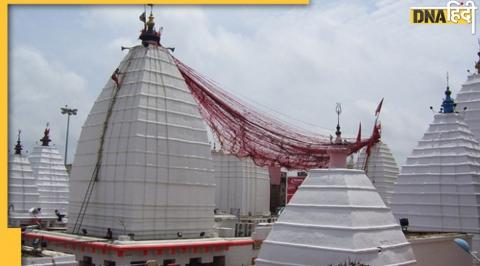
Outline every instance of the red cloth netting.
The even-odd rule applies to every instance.
[[[331,142],[330,137],[320,135],[293,127],[275,118],[268,117],[223,90],[213,82],[204,77],[174,57],[176,64],[199,107],[200,113],[221,145],[221,149],[240,158],[250,157],[257,166],[280,166],[289,169],[301,169],[324,168],[328,166],[329,159],[328,148],[339,145]],[[375,127],[374,133],[369,139],[345,140],[345,146],[350,154],[356,152],[366,145],[371,146],[380,139],[380,131]]]

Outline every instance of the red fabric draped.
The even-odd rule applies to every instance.
[[[320,135],[295,128],[275,118],[268,117],[223,90],[213,82],[202,76],[179,60],[174,58],[176,64],[199,107],[200,113],[219,142],[223,151],[233,154],[240,158],[249,157],[259,166],[279,166],[291,169],[327,168],[329,159],[328,148],[337,145],[332,143],[329,137]],[[364,146],[378,141],[379,135],[373,134],[371,138],[361,140],[349,139],[344,142],[350,153],[356,152]]]

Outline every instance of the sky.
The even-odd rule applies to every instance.
[[[384,97],[380,118],[382,125],[382,140],[389,145],[400,166],[421,138],[433,118],[432,106],[438,111],[444,96],[447,71],[454,97],[467,77],[467,69],[474,70],[478,50],[477,35],[472,35],[470,25],[409,25],[409,7],[439,5],[439,1],[313,1],[307,6],[154,6],[157,27],[163,25],[162,45],[175,48],[175,56],[194,69],[220,84],[225,89],[270,115],[278,117],[290,124],[315,131],[322,135],[334,133],[337,120],[335,110],[337,102],[342,104],[341,124],[344,135],[355,136],[361,121],[364,137],[371,133],[376,105]],[[71,117],[68,162],[72,161],[81,128],[96,98],[121,60],[127,54],[120,47],[140,44],[138,37],[142,24],[138,18],[143,11],[143,6],[49,6],[9,5],[9,148],[13,151],[18,129],[22,130],[24,149],[29,152],[42,136],[47,121],[50,125],[52,142],[63,154],[65,142],[67,118],[59,112],[64,105],[78,109],[78,115]]]

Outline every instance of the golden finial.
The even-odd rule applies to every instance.
[[[144,28],[139,38],[140,39],[142,40],[142,45],[147,48],[149,44],[158,45],[160,45],[160,41],[161,31],[157,31],[154,29],[155,25],[153,11],[153,4],[148,4],[149,7],[150,5],[151,11],[150,9],[150,14],[147,21],[146,16],[146,5],[144,6],[145,8],[144,12],[139,17],[142,22],[144,22]]]
[[[150,9],[150,14],[148,18],[148,21],[146,22],[147,30],[152,31],[155,24],[154,20],[153,11],[153,4],[148,4],[149,7],[150,5],[151,11]]]

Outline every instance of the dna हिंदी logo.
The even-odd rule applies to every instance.
[[[446,6],[426,7],[410,7],[410,23],[415,24],[471,24],[471,30],[472,34],[475,34],[475,18],[477,7],[473,0],[463,2],[455,1],[451,1],[447,2]]]

